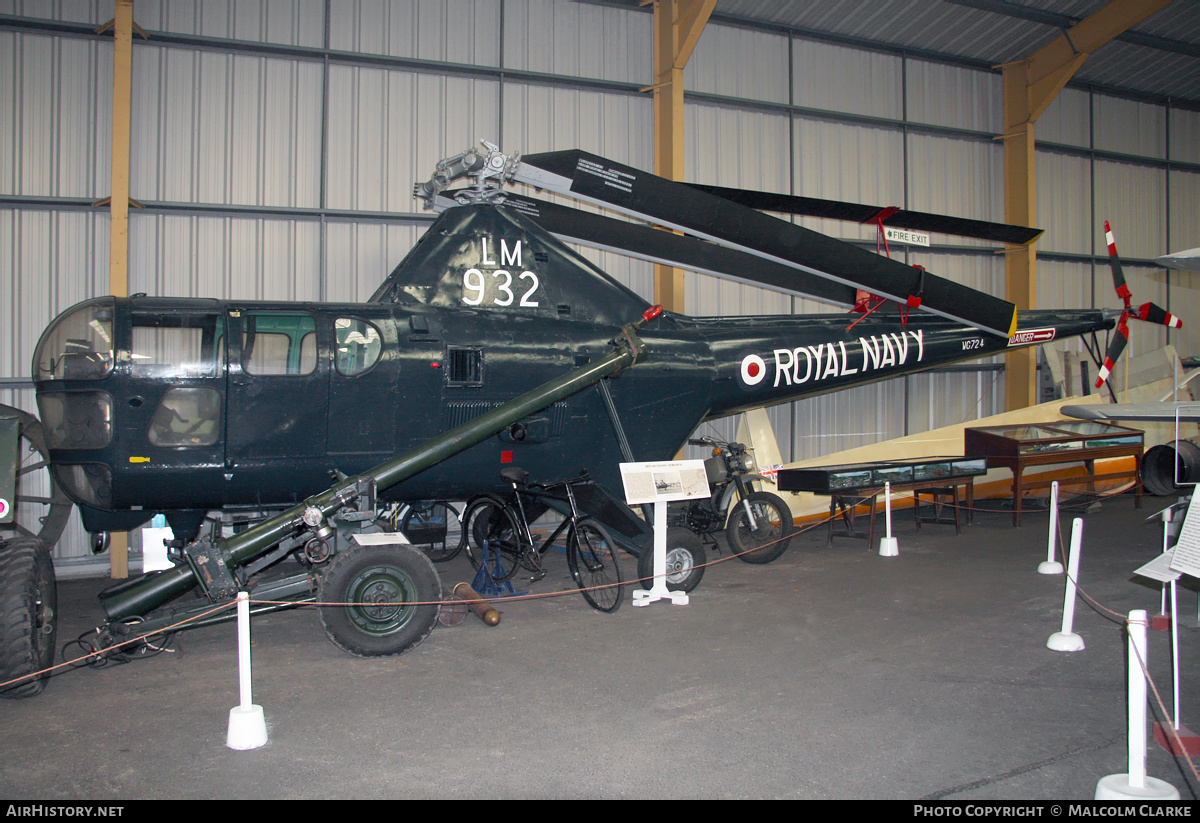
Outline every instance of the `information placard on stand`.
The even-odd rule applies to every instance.
[[[667,510],[669,502],[673,501],[709,498],[710,490],[703,460],[684,460],[641,463],[620,463],[626,501],[630,505],[654,504],[653,534],[654,578],[651,588],[633,590],[633,606],[644,606],[661,599],[669,599],[677,605],[685,605],[690,601],[687,593],[668,590],[666,581]]]

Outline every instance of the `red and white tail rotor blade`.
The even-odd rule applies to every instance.
[[[1111,375],[1117,361],[1128,343],[1129,331],[1126,317],[1123,313],[1108,346],[1104,362],[1099,372],[1095,386],[1097,389],[1101,388]]]

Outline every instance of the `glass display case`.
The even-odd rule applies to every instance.
[[[1142,431],[1100,421],[1063,420],[1046,423],[969,428],[964,431],[964,453],[972,457],[985,458],[991,468],[1009,468],[1013,474],[1013,501],[1014,525],[1020,525],[1023,498],[1029,491],[1049,488],[1056,480],[1062,485],[1086,484],[1089,492],[1095,493],[1097,481],[1132,481],[1135,487],[1136,505],[1141,506],[1140,460],[1144,449],[1144,436]],[[1025,478],[1024,473],[1028,467],[1081,462],[1087,471],[1083,477],[1056,477],[1050,480]],[[1133,457],[1133,469],[1096,474],[1095,461],[1123,457]]]

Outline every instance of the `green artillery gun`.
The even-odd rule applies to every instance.
[[[422,642],[436,624],[443,592],[438,574],[425,554],[383,529],[377,516],[375,495],[501,432],[524,418],[623,371],[643,359],[646,349],[635,332],[662,310],[656,306],[611,341],[614,350],[360,475],[339,478],[332,487],[242,532],[228,536],[204,535],[182,549],[182,561],[169,569],[145,573],[106,589],[100,596],[108,621],[91,641],[96,649],[160,632],[185,621],[189,628],[231,618],[230,610],[213,612],[213,606],[233,602],[241,589],[260,602],[252,611],[256,613],[292,608],[305,602],[350,603],[354,606],[321,606],[321,621],[329,638],[342,649],[359,657],[399,654]],[[15,640],[26,652],[5,668],[10,678],[32,673],[49,664],[54,652],[53,579],[47,547],[23,537],[0,545],[0,568],[21,564],[26,610],[31,611],[29,636]],[[304,563],[301,572],[259,580],[255,576],[293,554]],[[40,693],[44,679],[37,680],[9,689],[6,697]],[[181,605],[171,602],[197,587],[206,599]],[[10,648],[14,638],[2,638]]]

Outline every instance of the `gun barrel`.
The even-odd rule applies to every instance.
[[[362,481],[372,481],[378,490],[387,489],[465,450],[529,415],[568,397],[639,362],[645,356],[645,346],[635,333],[637,325],[625,327],[617,349],[600,359],[575,369],[532,390],[475,419],[442,434],[358,476],[349,478],[242,533],[214,541],[214,550],[220,554],[226,566],[232,570],[262,555],[299,528],[305,511],[314,508],[327,516],[357,497]],[[142,582],[102,595],[103,606],[110,621],[143,615],[194,587],[198,582],[195,571],[189,566],[178,567],[149,575]]]

